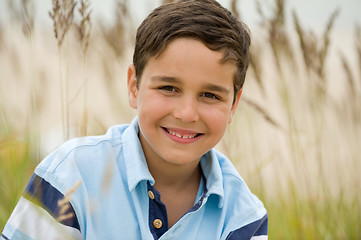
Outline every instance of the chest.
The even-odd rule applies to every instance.
[[[196,192],[189,193],[185,192],[173,192],[171,193],[162,194],[162,195],[161,199],[164,204],[166,208],[168,221],[168,228],[170,228],[186,213],[194,206],[194,203],[196,199]]]
[[[86,215],[80,216],[83,220],[81,221],[82,229],[85,229],[85,235],[86,239],[116,239],[121,236],[124,239],[143,239],[147,240],[156,239],[194,239],[195,235],[201,237],[198,239],[212,239],[216,236],[221,236],[222,232],[219,226],[224,225],[224,220],[220,209],[210,201],[204,198],[201,204],[194,204],[194,197],[186,200],[176,195],[167,195],[175,201],[164,198],[165,202],[161,201],[159,193],[154,189],[149,189],[147,185],[143,186],[139,185],[134,192],[128,192],[126,188],[116,194],[104,195],[98,199],[92,199]],[[153,195],[149,193],[150,190],[154,191]],[[94,206],[100,206],[100,209]],[[208,238],[203,237],[209,235]]]
[[[195,204],[195,197],[183,197],[178,195],[166,194],[162,195],[162,201],[158,192],[155,192],[155,196],[150,197],[149,204],[149,228],[154,238],[154,239],[213,239],[221,234],[219,226],[223,226],[224,219],[222,219],[222,210],[211,203],[213,201],[208,202],[206,197],[198,196],[197,199],[198,200]],[[152,188],[151,187],[150,192],[157,191]],[[210,233],[209,237],[203,238]],[[195,238],[195,236],[202,236],[198,238]]]

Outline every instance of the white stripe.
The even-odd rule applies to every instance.
[[[261,235],[259,236],[254,236],[250,239],[253,240],[268,240],[268,236],[266,235]]]
[[[17,205],[9,219],[7,224],[11,225],[15,228],[34,239],[40,240],[71,239],[81,239],[81,234],[79,230],[75,228],[64,225],[58,222],[45,210],[23,197],[21,197]]]

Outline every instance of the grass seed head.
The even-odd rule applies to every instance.
[[[57,39],[58,46],[61,47],[64,39],[66,35],[73,23],[74,13],[74,11],[76,4],[75,0],[54,0],[52,1],[53,9],[52,7],[52,12],[49,12],[49,16],[52,18],[53,22],[55,38]]]
[[[80,5],[79,12],[81,16],[81,21],[79,27],[78,25],[78,30],[80,35],[80,39],[82,47],[83,54],[86,55],[88,49],[89,43],[90,34],[91,30],[91,26],[90,15],[91,15],[90,4],[88,0],[81,0]]]

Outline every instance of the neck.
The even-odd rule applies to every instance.
[[[195,184],[199,184],[201,176],[201,169],[198,162],[189,165],[183,166],[166,163],[158,164],[151,160],[147,160],[149,169],[152,175],[155,180],[155,187],[159,190],[166,188],[167,189],[171,188],[172,189],[184,189],[185,186],[189,186]]]

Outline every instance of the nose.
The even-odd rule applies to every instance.
[[[194,122],[199,120],[198,104],[196,99],[194,99],[190,97],[183,96],[175,107],[173,112],[173,116],[177,119],[181,120],[183,122]]]

